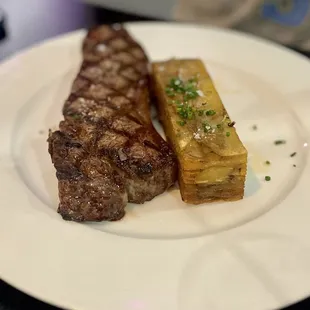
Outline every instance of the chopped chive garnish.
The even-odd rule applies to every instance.
[[[183,126],[187,123],[183,120],[179,120],[181,121],[177,121],[177,124],[181,126]]]
[[[291,157],[293,157],[297,155],[297,152],[293,152],[290,156]]]
[[[194,118],[195,117],[195,113],[192,107],[187,104],[183,104],[185,105],[179,105],[177,108],[177,112],[179,116],[183,119],[188,119],[190,120]]]
[[[207,133],[211,131],[212,131],[212,127],[209,123],[205,122],[203,122],[203,124],[204,132]]]
[[[186,101],[197,98],[198,97],[198,93],[195,91],[188,91],[185,93],[184,100]]]
[[[201,90],[197,89],[198,82],[198,78],[199,77],[195,76],[185,81],[177,77],[172,77],[169,82],[166,86],[165,91],[168,97],[178,100],[170,100],[169,103],[176,104],[176,111],[181,119],[178,123],[180,126],[184,126],[187,120],[192,120],[199,116],[203,116],[204,114],[208,116],[212,116],[216,114],[216,111],[214,110],[194,109],[190,102],[190,100],[196,99],[201,94]],[[216,128],[221,128],[221,124],[217,125],[216,127],[212,127],[211,125],[203,123],[203,130],[206,132],[214,132]],[[202,101],[201,105],[204,106],[208,103]],[[231,126],[235,125],[233,121],[230,125]],[[226,133],[227,136],[230,136],[230,133]],[[229,123],[231,121],[228,119]]]
[[[252,128],[253,130],[257,130],[258,129],[257,125],[253,125]]]
[[[220,129],[221,128],[221,124],[217,124],[217,128]]]
[[[271,162],[267,160],[268,161],[265,161],[266,166],[267,165],[270,165],[271,163]]]
[[[193,119],[195,115],[193,110],[191,109],[189,109],[187,113],[187,119],[192,120]]]
[[[198,78],[196,77],[194,77],[190,79],[187,81],[190,83],[197,83],[198,82]]]
[[[174,93],[173,89],[168,87],[165,89],[166,94],[170,97],[174,97],[175,94]]]
[[[207,110],[206,113],[206,115],[211,116],[215,115],[217,113],[213,110]]]
[[[171,78],[169,85],[169,87],[173,89],[173,90],[177,90],[178,88],[182,87],[183,83],[178,77],[173,77],[175,78]]]
[[[226,132],[226,136],[229,137],[230,136],[230,132]]]
[[[274,143],[275,145],[279,145],[286,144],[286,141],[284,140],[275,140]]]
[[[271,179],[271,177],[269,176],[265,176],[265,181],[270,181]]]

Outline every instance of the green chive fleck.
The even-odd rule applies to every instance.
[[[266,166],[267,165],[270,165],[271,163],[271,162],[267,160],[268,161],[265,161]]]
[[[196,77],[194,77],[190,79],[187,81],[190,83],[197,83],[198,82],[198,78]]]
[[[185,104],[177,106],[177,112],[179,116],[183,119],[188,119],[190,120],[194,118],[195,117],[195,113],[192,107],[187,104]]]
[[[185,82],[178,77],[173,77],[168,84],[165,89],[166,94],[170,97],[178,96],[180,99],[176,100],[172,100],[172,103],[175,103],[177,107],[176,108],[177,112],[181,119],[186,120],[193,120],[196,116],[196,112],[200,116],[202,116],[204,112],[203,110],[195,110],[189,105],[188,101],[194,99],[195,99],[199,96],[197,86],[198,78],[194,77]],[[184,125],[179,124],[182,126]]]
[[[211,125],[207,122],[203,122],[203,124],[204,132],[207,133],[211,131],[212,129]]]
[[[173,78],[171,78],[169,85],[170,88],[176,91],[180,88],[182,88],[183,82],[177,77]]]
[[[193,119],[195,115],[193,110],[191,108],[187,113],[187,119],[192,120]]]
[[[226,132],[226,137],[229,137],[230,136],[230,132]]]
[[[220,129],[221,128],[221,124],[217,124],[217,128]]]
[[[187,123],[183,120],[181,120],[177,122],[178,125],[183,126]]]
[[[184,100],[186,101],[194,99],[198,97],[198,93],[195,91],[188,91],[185,93]]]
[[[270,181],[271,179],[271,177],[269,176],[265,176],[265,181]]]
[[[217,113],[213,110],[207,110],[206,113],[206,115],[211,116],[215,115]]]
[[[297,152],[293,152],[290,156],[291,157],[293,157],[297,155]]]
[[[171,88],[167,87],[165,90],[166,94],[170,97],[174,97],[175,95],[174,90]]]
[[[286,144],[286,141],[284,140],[275,140],[274,143],[275,145],[279,145]]]

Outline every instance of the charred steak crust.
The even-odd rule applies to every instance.
[[[60,201],[58,211],[65,220],[86,221],[118,220],[124,217],[126,202],[143,203],[162,193],[176,181],[176,159],[168,144],[161,138],[152,125],[149,108],[149,83],[148,60],[143,50],[130,36],[125,29],[118,25],[112,26],[103,25],[89,31],[83,43],[83,61],[79,72],[72,86],[71,92],[63,107],[64,120],[60,122],[58,131],[50,132],[48,140],[49,150],[58,180],[59,196]]]

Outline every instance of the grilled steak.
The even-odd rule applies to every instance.
[[[176,181],[176,160],[170,148],[153,127],[150,116],[148,82],[149,84],[148,61],[143,50],[129,35],[123,27],[117,26],[100,26],[89,31],[83,43],[83,62],[63,109],[64,120],[60,122],[59,130],[49,134],[49,150],[59,183],[59,197],[60,201],[58,211],[65,220],[85,221],[120,220],[124,215],[127,202],[143,203],[162,193]]]

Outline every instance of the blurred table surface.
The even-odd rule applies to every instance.
[[[6,19],[6,35],[3,39],[3,34],[0,30],[0,61],[13,54],[38,42],[51,37],[67,32],[82,28],[86,28],[98,23],[109,23],[142,20],[148,20],[148,18],[139,16],[130,15],[100,8],[85,4],[76,0],[0,0],[0,9],[4,11]],[[4,282],[0,280],[0,310],[57,310],[58,308],[48,305],[29,296],[17,290]],[[287,310],[310,309],[310,298],[295,305],[285,308]]]

